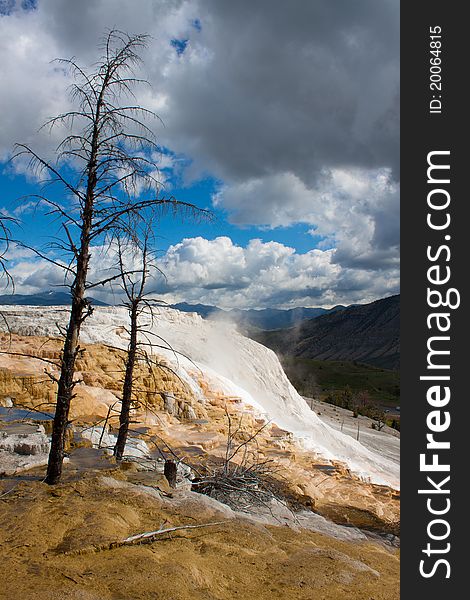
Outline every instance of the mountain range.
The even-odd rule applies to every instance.
[[[275,309],[271,308],[258,310],[252,309],[240,309],[224,310],[215,306],[200,304],[190,304],[183,302],[168,306],[184,312],[195,312],[204,318],[213,317],[223,320],[231,320],[236,322],[241,330],[245,332],[251,331],[252,328],[266,330],[278,329],[285,327],[291,327],[306,319],[310,319],[345,307],[338,306],[331,309],[313,308]],[[50,290],[29,295],[21,294],[0,295],[0,305],[20,305],[43,306],[66,305],[70,303],[70,294],[66,292]],[[106,303],[94,298],[89,298],[95,306],[106,306]]]
[[[183,312],[196,312],[204,318],[213,317],[223,320],[231,320],[236,322],[241,330],[249,332],[252,328],[264,330],[271,330],[294,326],[306,319],[314,319],[322,315],[344,309],[344,306],[337,306],[331,309],[319,308],[309,308],[301,307],[290,309],[277,309],[273,308],[261,309],[237,309],[225,310],[212,306],[200,304],[188,304],[183,302],[171,305],[172,308],[175,308]]]
[[[0,305],[16,305],[45,306],[60,306],[70,304],[70,299],[71,297],[69,292],[63,292],[50,290],[29,295],[23,294],[16,294],[0,295]],[[95,306],[106,306],[106,303],[93,298],[88,298]]]
[[[298,326],[271,331],[263,331],[256,333],[253,337],[262,344],[271,348],[281,355],[315,359],[317,360],[356,361],[387,369],[399,369],[400,344],[400,296],[396,295],[363,305],[355,305],[301,322]]]
[[[400,296],[396,295],[363,305],[337,306],[330,309],[318,308],[268,309],[240,309],[224,310],[214,306],[199,304],[178,303],[169,306],[184,312],[195,312],[204,318],[212,318],[235,321],[242,333],[273,349],[280,355],[325,360],[333,360],[356,361],[387,369],[399,369],[399,308]],[[30,295],[14,294],[0,296],[0,305],[22,305],[43,306],[66,305],[71,301],[69,292],[53,291],[46,291]],[[97,306],[107,306],[104,302],[91,298],[92,303]]]

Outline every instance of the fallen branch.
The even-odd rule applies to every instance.
[[[156,537],[177,531],[202,528],[224,524],[226,521],[221,521],[215,522],[194,525],[187,525],[172,527],[134,535],[120,541],[99,545],[95,545],[61,553],[68,556],[73,555],[81,555],[90,552],[97,552],[105,550],[110,550],[124,546],[136,545],[140,543],[152,542]]]
[[[130,545],[136,542],[143,540],[147,540],[152,538],[158,535],[162,535],[168,533],[180,530],[202,528],[217,525],[223,524],[225,521],[216,522],[194,525],[189,525],[179,526],[138,534],[127,538],[121,542],[117,542],[119,546],[124,545]]]

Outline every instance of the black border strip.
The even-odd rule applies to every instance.
[[[425,2],[402,2],[401,7],[401,358],[402,392],[401,428],[402,512],[401,598],[445,599],[450,600],[466,597],[467,551],[464,544],[469,528],[464,510],[469,497],[465,484],[470,478],[465,464],[468,453],[467,444],[470,434],[465,428],[470,419],[466,409],[470,404],[470,393],[466,375],[470,374],[469,327],[465,310],[468,294],[467,241],[470,237],[470,229],[466,220],[467,207],[470,203],[466,180],[468,174],[466,140],[470,133],[467,115],[470,107],[465,91],[469,69],[464,57],[470,27],[463,16],[464,3],[429,0]],[[448,212],[451,219],[449,227],[444,230],[433,230],[427,223],[429,191],[434,188],[446,190],[451,198],[448,209],[433,212],[436,222]],[[426,450],[428,428],[427,416],[433,410],[440,410],[440,423],[448,412],[451,420],[449,428],[435,436],[435,440],[450,441],[450,449]],[[431,28],[441,27],[441,54],[441,89],[430,90]],[[457,309],[430,308],[427,296],[428,287],[441,290],[456,288],[460,294],[461,304]],[[435,161],[450,164],[450,183],[427,182],[428,152],[449,150],[449,155],[436,155]],[[437,356],[434,362],[450,366],[449,370],[429,368],[427,343],[432,335],[450,336],[450,341],[435,340],[432,347],[450,350],[450,354]],[[451,395],[449,402],[438,409],[429,405],[427,391],[431,385],[449,386]],[[420,454],[426,453],[428,464],[436,451],[439,463],[451,465],[449,473],[420,471]],[[428,329],[427,318],[433,312],[448,312],[451,324],[448,333],[436,332],[436,319],[431,320],[432,328]],[[440,264],[440,278],[450,266],[450,280],[447,284],[431,285],[428,279],[428,268]],[[432,476],[436,484],[450,493],[418,494],[419,489],[433,489],[426,476]],[[442,105],[441,112],[430,113],[430,101],[440,98]],[[449,375],[450,381],[420,380],[420,376]],[[428,503],[435,510],[445,510],[449,498],[450,509],[443,515],[430,515]],[[444,248],[433,262],[427,256],[427,247],[435,257],[439,248],[448,245],[451,258]],[[450,533],[444,523],[429,524],[439,518],[448,522]],[[446,193],[437,193],[433,198],[444,201]],[[433,534],[443,540],[430,540],[428,527]],[[423,572],[433,575],[425,578],[420,572],[420,563]],[[429,542],[432,552],[424,553]],[[441,169],[439,179],[447,179]],[[448,483],[440,484],[449,475]]]

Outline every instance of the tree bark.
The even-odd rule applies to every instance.
[[[77,272],[72,289],[72,306],[62,355],[61,372],[58,384],[57,401],[52,433],[51,448],[45,482],[52,485],[59,481],[61,477],[64,454],[65,440],[69,411],[75,384],[74,380],[75,364],[79,349],[79,338],[81,325],[84,319],[84,311],[87,315],[91,309],[85,297],[85,289],[89,260],[88,230],[82,237],[81,251],[77,263]]]
[[[174,460],[166,460],[164,464],[164,474],[171,488],[176,488],[177,476],[177,466]]]
[[[79,347],[78,343],[80,327],[85,302],[83,298],[74,298],[63,352],[61,374],[59,379],[56,408],[53,425],[51,448],[49,456],[46,483],[53,485],[61,479],[64,452],[66,431],[68,423],[68,415],[73,394],[75,363]]]
[[[55,484],[61,479],[64,455],[65,439],[71,401],[73,396],[75,364],[79,349],[79,338],[81,325],[84,319],[91,314],[91,308],[85,296],[86,292],[86,283],[90,258],[90,238],[92,226],[94,202],[94,194],[97,179],[96,172],[96,167],[98,144],[98,126],[101,103],[100,97],[95,117],[95,124],[93,133],[91,157],[88,166],[88,176],[86,197],[82,215],[82,224],[80,240],[80,249],[77,255],[77,263],[75,277],[71,287],[72,299],[71,309],[61,361],[61,371],[58,384],[57,399],[47,471],[45,482],[51,485]]]
[[[138,310],[138,300],[134,300],[131,307],[130,318],[131,323],[130,338],[127,355],[125,377],[123,386],[122,403],[120,418],[120,424],[118,436],[114,451],[114,455],[118,461],[122,460],[128,435],[133,387],[133,378],[137,352]]]

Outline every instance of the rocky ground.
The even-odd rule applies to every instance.
[[[226,507],[202,495],[184,491],[171,493],[159,478],[145,485],[132,483],[129,472],[103,470],[101,474],[88,472],[77,480],[70,476],[61,484],[52,488],[37,480],[40,476],[29,476],[11,487],[11,480],[2,483],[11,490],[0,498],[0,512],[3,580],[0,597],[11,600],[33,597],[37,599],[135,600],[141,599],[190,600],[261,599],[384,600],[398,599],[398,551],[391,546],[349,533],[349,538],[331,534],[326,535],[305,527],[268,524],[234,513]],[[181,530],[158,537],[149,543],[129,546],[117,544],[129,536],[162,528],[213,523],[206,528]]]
[[[4,407],[0,432],[0,500],[1,540],[4,581],[0,596],[8,599],[39,598],[128,599],[147,598],[262,599],[267,598],[392,600],[398,597],[398,554],[395,537],[399,532],[399,493],[390,487],[374,485],[352,475],[344,465],[327,461],[301,448],[288,432],[263,421],[238,398],[212,390],[209,381],[200,381],[204,402],[167,369],[159,368],[151,376],[143,368],[135,374],[141,400],[133,412],[131,456],[120,469],[106,453],[106,446],[112,446],[117,414],[113,411],[122,375],[122,353],[99,344],[88,345],[78,366],[83,382],[74,401],[63,483],[52,488],[43,483],[50,423],[35,411],[53,409],[54,385],[44,374],[44,362],[17,356],[0,356],[0,402]],[[291,509],[282,514],[271,508],[266,515],[252,510],[251,516],[235,513],[225,505],[191,491],[187,478],[177,491],[170,489],[162,474],[162,458],[172,452],[185,464],[198,469],[220,463],[226,452],[229,418],[240,427],[242,438],[260,429],[251,452],[254,461],[270,461],[278,495]],[[58,341],[39,337],[14,335],[9,338],[10,348],[52,359],[58,352]],[[208,528],[180,530],[144,545],[130,546],[114,545],[129,536],[162,527],[221,522]],[[28,420],[14,423],[18,407],[33,411]],[[7,455],[18,460],[17,469],[5,460]],[[36,450],[26,453],[32,435]],[[152,460],[138,459],[147,452]],[[27,456],[34,462],[25,466]]]

